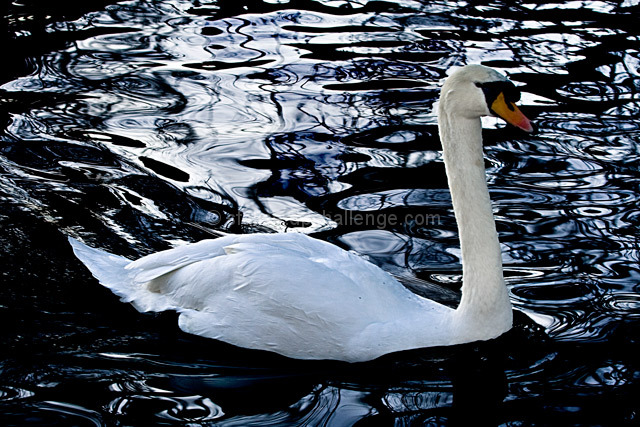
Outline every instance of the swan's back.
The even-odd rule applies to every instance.
[[[116,266],[127,279],[117,284],[109,282],[113,277],[100,278],[101,272],[91,266],[96,264],[96,250],[73,241],[75,252],[103,284],[141,311],[175,310],[180,312],[179,325],[184,331],[248,348],[274,351],[289,357],[308,359],[368,360],[390,352],[431,345],[445,344],[446,337],[445,328],[437,325],[451,309],[419,297],[408,290],[387,273],[356,255],[331,244],[297,233],[273,234],[231,235],[157,253],[126,264],[121,259],[102,252],[105,258],[119,260]],[[432,328],[431,342],[424,342],[423,330]],[[92,259],[83,258],[83,250],[92,252]]]

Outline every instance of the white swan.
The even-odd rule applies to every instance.
[[[526,131],[532,131],[531,123],[514,105],[519,96],[514,86],[499,73],[484,66],[472,65],[461,68],[449,77],[443,86],[439,109],[439,124],[446,168],[461,243],[463,270],[462,299],[456,310],[413,294],[389,274],[360,257],[331,244],[298,233],[230,235],[164,251],[133,261],[91,248],[70,238],[76,255],[101,283],[142,312],[172,310],[179,312],[179,326],[183,331],[247,348],[273,351],[292,358],[309,359],[332,359],[353,362],[371,360],[388,353],[422,347],[451,345],[494,338],[512,328],[512,310],[503,276],[500,251],[484,169],[480,117],[494,113]]]

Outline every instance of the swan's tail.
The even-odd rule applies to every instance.
[[[124,268],[133,261],[126,258],[108,253],[104,251],[90,247],[70,237],[68,239],[76,256],[89,270],[96,279],[115,294],[121,297],[121,301],[130,303],[140,312],[153,311],[161,311],[174,308],[164,295],[150,292],[145,284],[134,281],[135,271]]]
[[[123,257],[114,255],[107,252],[92,248],[73,238],[69,237],[68,239],[77,258],[89,269],[92,274],[101,284],[110,289],[119,296],[124,296],[128,293],[129,273],[124,267],[132,261]]]

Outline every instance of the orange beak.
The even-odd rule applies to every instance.
[[[511,102],[507,103],[503,93],[500,93],[492,104],[491,109],[495,114],[503,119],[508,123],[517,127],[529,133],[533,131],[533,127],[530,121],[518,108],[515,104]]]

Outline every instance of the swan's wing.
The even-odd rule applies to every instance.
[[[376,341],[387,346],[399,330],[397,321],[402,320],[401,327],[421,329],[425,324],[412,320],[423,319],[425,310],[439,311],[439,306],[425,307],[421,300],[383,271],[359,258],[355,262],[363,265],[343,264],[343,272],[331,267],[321,260],[313,259],[280,247],[277,252],[242,243],[233,245],[228,255],[189,265],[170,274],[166,288],[171,294],[172,305],[180,307],[180,327],[186,332],[227,342],[241,347],[276,351],[290,357],[303,358],[352,359],[373,357],[366,348]],[[361,275],[357,281],[350,278],[346,271],[359,270]],[[370,352],[386,352],[387,347],[382,350],[371,347]],[[366,339],[375,335],[376,340]]]
[[[320,256],[332,248],[340,250],[339,248],[329,244],[299,233],[290,233],[288,234],[266,234],[228,235],[215,239],[209,239],[155,253],[144,257],[130,263],[126,268],[132,272],[133,280],[138,283],[144,283],[152,280],[193,263],[225,255],[228,251],[232,251],[235,244],[244,244],[246,249],[251,249],[255,252],[269,253],[285,250],[308,255],[316,253]]]
[[[137,283],[145,283],[193,263],[222,255],[224,255],[224,246],[232,242],[233,237],[224,237],[217,239],[210,239],[191,244],[170,249],[149,255],[132,262],[126,266],[126,269],[131,271],[133,280]]]
[[[248,235],[230,236],[177,248],[152,255],[131,263],[126,268],[133,272],[136,283],[144,282],[148,291],[173,298],[173,306],[205,310],[218,307],[221,299],[232,300],[248,293],[256,299],[248,304],[259,306],[276,302],[284,307],[296,307],[308,311],[319,311],[336,314],[342,309],[349,311],[347,300],[360,307],[368,313],[369,318],[379,321],[386,315],[392,317],[396,315],[394,302],[416,300],[420,298],[403,286],[385,271],[356,255],[330,244],[299,233],[274,235]]]
[[[284,306],[299,307],[306,310],[336,312],[328,306],[340,303],[334,301],[339,294],[343,298],[365,298],[386,307],[384,300],[394,294],[399,294],[403,297],[413,295],[388,274],[370,263],[335,246],[335,253],[312,254],[305,253],[306,248],[284,242],[259,242],[242,240],[222,247],[223,255],[186,263],[177,269],[174,265],[172,270],[147,282],[147,287],[153,292],[176,296],[175,305],[205,310],[218,307],[220,295],[230,300],[247,294],[255,298],[255,305],[276,303]],[[375,297],[376,292],[386,294],[380,298]]]

